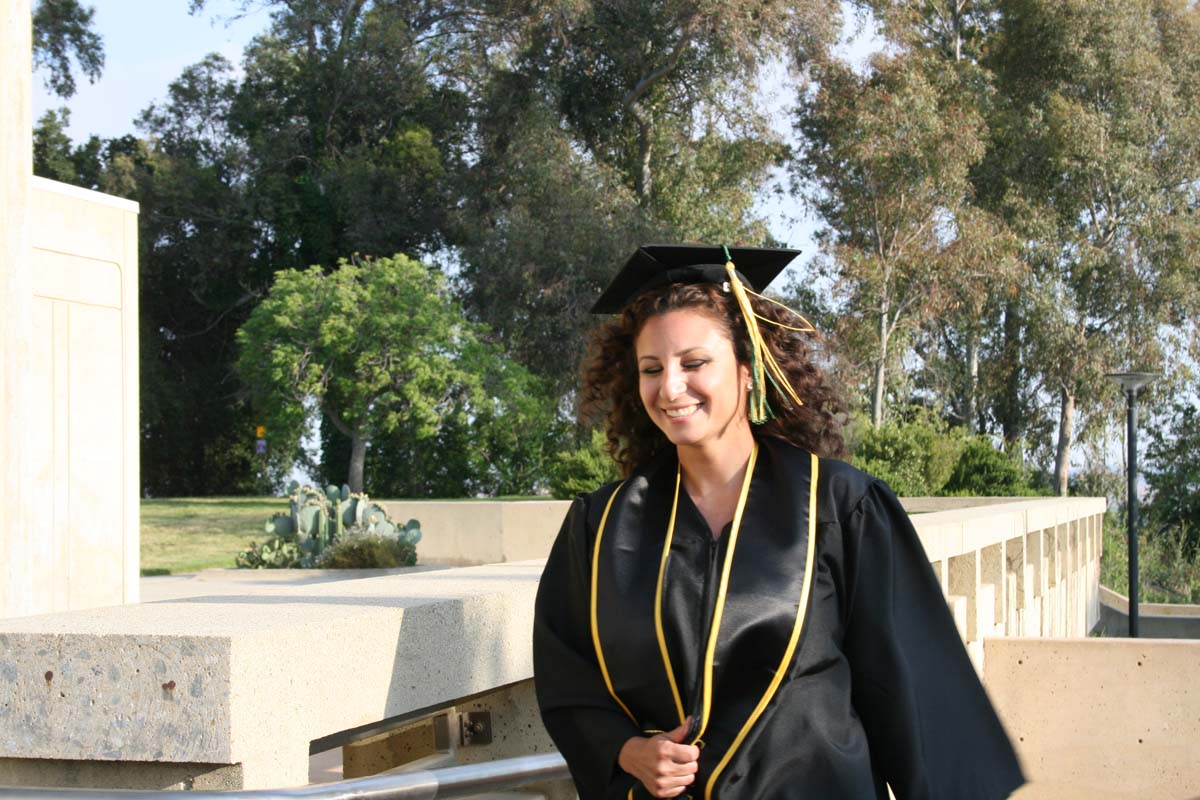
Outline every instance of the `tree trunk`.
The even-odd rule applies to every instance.
[[[879,317],[879,333],[880,339],[874,378],[871,418],[873,427],[878,427],[882,424],[883,416],[884,391],[886,376],[886,357],[888,341],[888,320],[887,305],[885,302],[881,307]]]
[[[1017,301],[1011,300],[1005,305],[1004,318],[1004,367],[1007,371],[1005,391],[1002,403],[1001,422],[1004,441],[1007,450],[1017,445],[1023,435],[1023,424],[1020,418],[1021,360],[1020,346],[1021,324]]]
[[[978,388],[979,352],[978,333],[973,327],[968,331],[967,344],[967,376],[964,408],[968,435],[975,435],[978,431],[977,392]]]
[[[635,192],[638,200],[643,206],[647,203],[653,187],[652,156],[653,146],[653,126],[646,113],[639,104],[635,103],[631,107],[638,124],[639,132],[639,168],[635,183]]]
[[[1070,451],[1073,435],[1075,408],[1075,396],[1064,389],[1060,394],[1061,406],[1059,431],[1055,467],[1055,490],[1057,495],[1065,497],[1069,492],[1069,483]]]
[[[351,454],[349,466],[348,485],[351,492],[358,493],[363,492],[364,474],[366,447],[366,439],[361,433],[355,432],[351,438]]]

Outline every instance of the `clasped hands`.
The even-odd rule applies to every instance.
[[[647,737],[635,736],[626,741],[618,754],[618,766],[641,782],[653,797],[668,798],[679,796],[693,781],[698,768],[699,747],[682,743],[690,722],[690,718],[674,730]]]

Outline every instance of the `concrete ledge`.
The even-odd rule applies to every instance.
[[[1200,639],[1200,605],[1139,603],[1139,635],[1143,638],[1168,639]],[[1112,637],[1126,637],[1129,629],[1128,609],[1129,601],[1125,596],[1100,585],[1099,596],[1101,607],[1100,620],[1096,630],[1102,635]]]
[[[1168,640],[985,638],[985,684],[1018,751],[1028,778],[1036,783],[1045,781],[1094,791],[1096,797],[1108,792],[1168,800],[1195,796],[1200,790],[1200,761],[1196,757],[1196,743],[1200,738],[1200,694],[1193,689],[1200,680],[1200,643]]]
[[[508,564],[290,587],[242,595],[200,596],[171,601],[0,621],[0,758],[9,760],[7,774],[31,769],[30,760],[65,758],[81,761],[170,762],[240,765],[239,788],[270,788],[306,783],[310,740],[528,679],[532,674],[529,634],[540,564]]]
[[[570,505],[570,501],[552,500],[518,501],[444,501],[386,500],[380,502],[391,518],[403,522],[415,517],[421,524],[423,537],[418,546],[419,564],[445,564],[462,566],[546,558]]]

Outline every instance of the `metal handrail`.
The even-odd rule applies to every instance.
[[[441,768],[432,770],[397,771],[361,778],[288,789],[221,791],[182,791],[13,787],[0,787],[0,800],[47,800],[66,797],[70,800],[205,800],[289,800],[296,797],[311,800],[453,800],[487,792],[507,790],[537,782],[570,778],[567,766],[560,753],[551,753]]]

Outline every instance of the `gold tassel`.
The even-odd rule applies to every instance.
[[[730,287],[744,318],[750,344],[751,377],[752,383],[748,406],[750,421],[755,424],[763,424],[774,416],[766,398],[766,386],[768,378],[780,394],[786,394],[798,406],[804,405],[764,340],[758,325],[759,320],[798,332],[815,332],[814,328],[804,318],[797,315],[807,326],[802,328],[785,325],[762,317],[755,313],[748,297],[749,293],[762,296],[747,290],[737,276],[735,265],[728,259],[725,265]],[[762,298],[774,302],[768,298]]]

